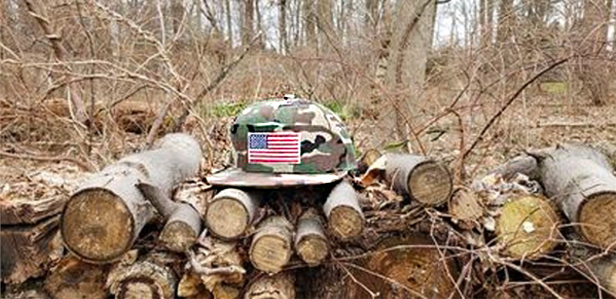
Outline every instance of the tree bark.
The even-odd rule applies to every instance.
[[[51,263],[61,257],[62,251],[62,245],[58,233],[57,228],[59,220],[59,216],[53,216],[33,225],[24,225],[2,226],[0,232],[1,260],[1,274],[2,282],[12,284],[20,284],[32,277],[37,277],[44,274],[48,269]]]
[[[272,216],[262,221],[259,225],[256,232],[253,237],[249,252],[250,259],[255,268],[271,274],[280,272],[285,265],[289,262],[293,249],[293,226],[284,216]]]
[[[280,53],[286,53],[288,50],[288,42],[286,26],[287,10],[287,5],[286,7],[287,0],[280,0],[279,4],[279,25],[278,29],[279,33],[279,49]]]
[[[348,239],[358,236],[362,233],[364,226],[364,216],[357,199],[357,195],[354,189],[348,182],[343,180],[334,187],[323,206],[323,209],[328,221],[329,230],[337,237],[343,239]]]
[[[242,27],[242,45],[248,46],[253,38],[254,32],[254,0],[243,0],[244,6],[243,20]]]
[[[295,249],[298,256],[310,266],[316,266],[322,263],[322,261],[329,255],[329,244],[323,230],[323,224],[320,216],[315,209],[308,209],[299,218],[297,226],[297,231],[295,237]]]
[[[63,196],[53,196],[47,198],[35,200],[18,200],[0,201],[0,223],[2,226],[9,225],[30,224],[34,224],[45,218],[59,214],[67,199]]]
[[[316,21],[315,2],[318,0],[304,0],[302,3],[302,13],[304,21],[304,28],[306,39],[306,45],[311,49],[316,49],[317,43],[316,27],[317,19]]]
[[[273,276],[266,275],[262,275],[249,286],[244,296],[244,299],[294,299],[296,295],[294,283],[294,277],[291,273],[283,272],[284,273],[279,273]]]
[[[257,195],[253,193],[248,193],[238,189],[230,188],[221,191],[215,195],[207,210],[205,217],[205,221],[212,234],[224,239],[235,239],[243,236],[254,220],[256,216],[259,200]]]
[[[117,259],[130,248],[144,225],[154,218],[154,210],[137,187],[137,183],[144,182],[157,187],[163,194],[170,196],[173,187],[187,177],[196,174],[200,164],[201,152],[199,145],[192,137],[182,134],[169,134],[160,140],[155,149],[128,156],[102,170],[84,182],[71,197],[63,210],[60,227],[63,239],[67,248],[77,256],[91,262],[110,262]]]
[[[421,156],[411,155],[406,155],[392,154],[387,156],[385,173],[387,181],[392,184],[395,191],[421,203],[428,206],[436,206],[445,203],[451,196],[453,189],[453,183],[451,175],[448,169],[436,162]]]
[[[611,247],[616,240],[616,191],[616,178],[613,174],[610,163],[604,155],[595,150],[585,146],[569,144],[541,151],[537,156],[541,180],[545,188],[546,195],[553,199],[571,222],[575,224],[581,236],[589,242],[604,248]]]
[[[107,298],[107,292],[105,284],[109,270],[107,265],[88,264],[71,255],[66,255],[50,273],[45,280],[45,289],[53,299],[78,298],[103,299]]]

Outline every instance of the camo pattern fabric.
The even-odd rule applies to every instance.
[[[355,168],[355,149],[351,138],[340,117],[326,107],[316,103],[301,99],[287,99],[283,100],[272,100],[259,102],[247,108],[237,116],[230,129],[230,134],[233,147],[232,162],[236,169],[216,176],[216,181],[222,181],[226,179],[230,185],[258,185],[265,184],[264,180],[273,181],[278,185],[311,184],[328,183],[340,178],[340,173],[345,173]],[[300,134],[300,164],[262,164],[248,163],[248,134],[253,132],[295,132]],[[241,181],[247,179],[260,181],[245,183],[230,181],[237,180]],[[318,174],[325,175],[320,178],[306,176]],[[238,175],[240,171],[247,173],[243,176]]]

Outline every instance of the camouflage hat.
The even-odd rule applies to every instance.
[[[268,188],[286,186],[325,184],[341,179],[347,172],[355,168],[355,149],[351,138],[340,118],[334,112],[319,104],[301,99],[286,99],[282,100],[272,100],[259,102],[247,108],[236,117],[230,129],[230,134],[233,147],[233,168],[207,177],[208,182],[215,185],[242,187],[261,187]]]

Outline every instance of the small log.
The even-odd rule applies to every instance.
[[[451,174],[447,168],[434,161],[421,156],[408,155],[391,154],[387,155],[385,175],[388,182],[392,184],[394,190],[411,198],[427,206],[436,206],[445,203],[451,196],[453,189],[453,183]]]
[[[161,244],[171,251],[178,252],[185,252],[188,248],[194,244],[202,227],[202,222],[199,214],[189,203],[178,203],[174,202],[168,197],[158,188],[146,183],[141,182],[136,185],[143,194],[163,216],[167,221],[159,237]]]
[[[108,294],[105,285],[109,269],[107,265],[88,264],[71,255],[66,255],[50,273],[45,280],[45,289],[50,296],[55,299],[78,298],[105,299]]]
[[[106,285],[109,289],[110,293],[115,295],[116,299],[168,299],[175,298],[175,293],[177,281],[176,275],[169,263],[176,260],[171,256],[163,253],[153,253],[141,260],[129,265],[120,265],[112,269],[107,279]]]
[[[334,187],[323,206],[323,210],[328,220],[328,226],[330,231],[336,236],[342,239],[349,239],[360,235],[364,227],[364,216],[361,209],[354,189],[348,182],[343,180]]]
[[[249,252],[249,256],[252,263],[257,269],[270,273],[278,273],[288,263],[292,254],[293,225],[283,216],[272,216],[262,221],[259,225],[256,232],[253,237]]]
[[[22,225],[2,226],[0,231],[1,263],[1,274],[2,282],[12,284],[19,284],[27,280],[28,278],[41,276],[47,271],[51,263],[61,257],[62,253],[62,245],[57,229],[59,220],[59,216],[55,216],[44,220],[34,225]]]
[[[536,156],[538,160],[539,170],[542,182],[545,188],[546,195],[553,198],[563,212],[572,223],[579,224],[577,228],[581,236],[589,242],[604,248],[612,247],[616,240],[616,189],[616,177],[613,175],[611,165],[605,156],[599,152],[586,146],[569,144],[560,146],[539,152]]]
[[[328,241],[324,233],[322,219],[315,209],[308,209],[299,218],[297,226],[297,231],[295,237],[295,249],[298,256],[310,266],[317,266],[329,255],[329,248]]]
[[[475,227],[484,213],[485,208],[482,204],[480,199],[473,191],[466,188],[457,188],[450,199],[448,205],[449,213],[454,221],[461,227],[467,229]]]
[[[616,297],[616,255],[612,254],[596,259],[590,261],[586,263],[586,266],[591,273],[591,277],[597,278],[597,279],[601,286],[607,290],[611,295]]]
[[[296,297],[296,293],[294,283],[294,276],[290,273],[286,272],[282,272],[272,276],[266,275],[262,275],[252,283],[250,285],[244,296],[244,299],[293,299]]]
[[[169,134],[162,138],[154,149],[125,157],[118,162],[107,167],[87,180],[70,198],[63,211],[61,221],[61,232],[66,247],[77,256],[87,261],[103,263],[116,260],[132,247],[134,241],[145,224],[154,218],[154,210],[136,186],[140,182],[146,182],[160,189],[163,194],[170,196],[173,187],[187,177],[196,174],[199,168],[201,156],[199,145],[192,137],[184,134]]]
[[[527,194],[500,195],[510,197],[504,201],[503,206],[499,208],[500,214],[496,220],[496,228],[495,233],[499,242],[503,247],[503,253],[507,256],[516,259],[534,260],[540,258],[545,254],[553,250],[558,243],[559,235],[559,228],[560,220],[555,208],[549,203],[547,199],[539,195]]]
[[[245,192],[241,190],[232,188],[228,188],[221,191],[215,195],[206,212],[205,219],[206,224],[212,234],[225,239],[235,239],[243,236],[256,217],[257,211],[259,204],[258,196],[254,194]]]

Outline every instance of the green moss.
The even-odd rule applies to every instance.
[[[241,101],[239,102],[223,102],[209,103],[201,102],[195,106],[195,110],[198,115],[204,118],[212,118],[229,117],[233,117],[239,114],[242,110],[246,108],[248,102]]]
[[[346,121],[358,118],[360,117],[360,109],[356,105],[350,104],[345,104],[337,100],[333,100],[322,103],[322,105],[328,108],[341,117],[343,121]]]

